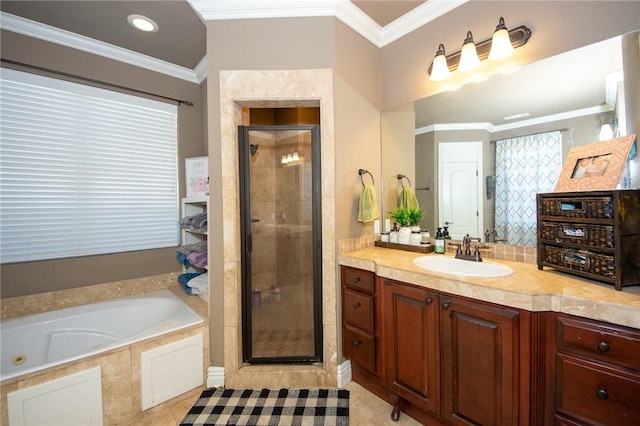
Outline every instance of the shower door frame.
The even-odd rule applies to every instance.
[[[240,227],[241,254],[242,338],[242,344],[243,362],[250,364],[310,364],[323,362],[322,279],[322,211],[321,148],[320,125],[262,125],[244,126],[240,125],[238,129],[239,175]],[[251,253],[252,249],[250,183],[250,149],[249,132],[254,131],[293,131],[296,130],[310,130],[312,137],[311,145],[312,161],[312,236],[313,294],[314,354],[310,356],[254,357],[252,350],[252,332]]]

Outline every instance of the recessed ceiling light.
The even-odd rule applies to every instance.
[[[158,31],[158,25],[154,21],[149,18],[142,15],[132,14],[127,17],[127,21],[134,27],[142,31],[149,32],[154,32]]]

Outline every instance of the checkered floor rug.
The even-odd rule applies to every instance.
[[[266,389],[256,390],[206,389],[201,395],[182,421],[180,426],[246,425],[259,426],[263,425],[272,426],[280,425],[345,426],[349,424],[349,391],[340,389],[286,389],[272,390]]]

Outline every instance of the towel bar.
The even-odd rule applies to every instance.
[[[358,173],[360,176],[361,181],[363,186],[365,185],[363,178],[364,173],[365,174],[367,174],[371,177],[372,181],[372,185],[375,184],[374,178],[373,176],[368,170],[364,169],[359,169]]]

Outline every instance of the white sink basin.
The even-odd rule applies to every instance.
[[[514,272],[513,269],[505,265],[485,261],[479,262],[463,260],[449,257],[437,256],[422,256],[414,259],[413,263],[417,266],[426,270],[439,273],[471,277],[487,278],[511,276]]]

